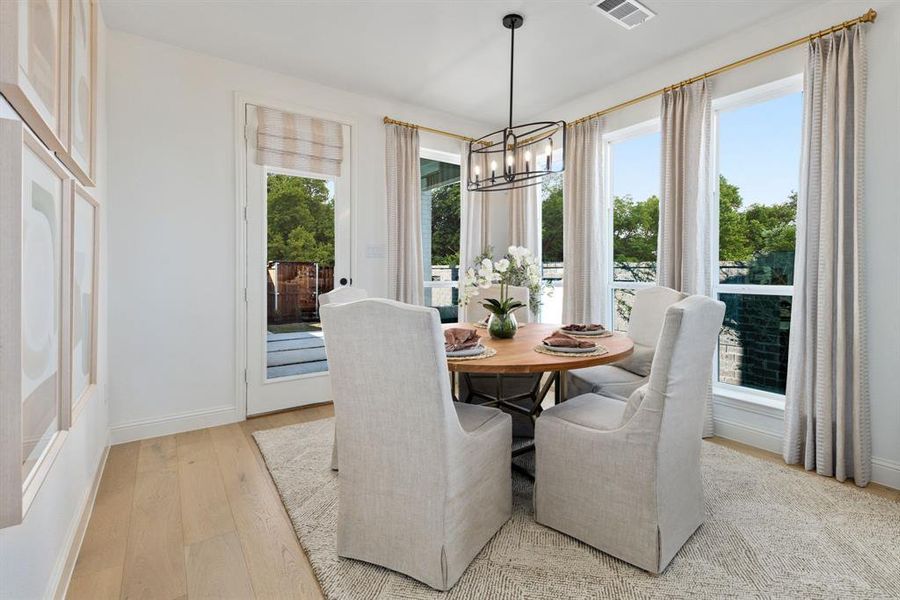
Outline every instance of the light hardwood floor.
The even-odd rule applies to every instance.
[[[237,424],[112,446],[92,515],[68,591],[71,599],[143,598],[154,599],[209,598],[220,599],[323,598],[320,589],[251,434],[257,431],[334,416],[332,405],[321,405],[255,418]],[[781,462],[779,455],[715,437],[712,441],[773,462]],[[900,491],[873,484],[865,491],[900,502]],[[802,476],[817,477],[798,468]]]

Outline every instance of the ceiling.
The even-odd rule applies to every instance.
[[[101,0],[107,26],[197,51],[359,93],[391,98],[500,126],[506,122],[508,107],[509,33],[501,26],[502,15],[514,11],[525,15],[525,24],[516,34],[515,110],[517,117],[557,118],[548,111],[576,97],[608,85],[670,57],[708,43],[754,23],[816,3],[810,0],[642,0],[657,16],[634,30],[625,30],[595,10],[587,0],[408,0],[404,1],[168,0]]]

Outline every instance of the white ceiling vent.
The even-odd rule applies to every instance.
[[[595,0],[591,4],[602,13],[618,24],[627,29],[632,29],[652,18],[656,14],[635,0]]]

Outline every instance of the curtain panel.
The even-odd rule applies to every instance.
[[[460,190],[461,210],[460,269],[464,270],[471,266],[475,258],[481,254],[490,244],[490,231],[491,227],[489,195],[483,192],[472,192],[467,190],[467,184],[469,179],[468,150],[468,143],[463,141],[460,145],[460,169],[461,185]],[[473,157],[473,168],[479,164],[481,168],[481,173],[487,172],[487,161],[482,157]]]
[[[710,188],[712,111],[710,93],[706,79],[663,93],[661,104],[661,193],[659,208],[658,266],[658,284],[689,294],[711,296],[712,278],[711,236],[715,234],[712,230],[714,197]],[[703,436],[707,437],[713,434],[712,395],[711,381],[707,394]]]
[[[388,233],[388,296],[393,299],[410,304],[420,305],[424,303],[424,280],[421,217],[421,186],[418,129],[392,124],[385,124],[386,132],[386,190]]]
[[[602,158],[601,138],[602,128],[601,122],[598,118],[574,125],[567,133],[566,148],[566,166],[563,179],[564,192],[563,215],[564,254],[563,299],[563,322],[602,322],[608,320],[609,290],[607,286],[607,267],[603,259],[603,240],[605,215],[602,206],[602,188],[601,184]]]
[[[802,463],[806,469],[843,481],[851,476],[857,485],[865,486],[871,478],[871,427],[867,376],[866,313],[864,290],[863,230],[865,114],[867,78],[866,25],[859,25],[810,41],[804,76],[804,119],[800,189],[798,199],[795,268],[787,379],[783,457],[788,464]]]
[[[538,265],[542,265],[542,230],[541,199],[540,195],[541,183],[530,186],[510,190],[508,194],[508,215],[510,226],[510,241],[511,245],[528,248],[532,253]],[[516,169],[523,172],[526,167],[524,153],[520,149],[516,157]],[[537,321],[540,315],[531,312],[529,307],[530,320]],[[534,163],[528,166],[534,167]]]
[[[340,123],[258,106],[257,145],[256,161],[258,164],[311,172],[340,177],[343,154],[343,131]]]

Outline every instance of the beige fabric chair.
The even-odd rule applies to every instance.
[[[318,296],[318,303],[320,308],[327,305],[334,304],[342,304],[356,301],[368,298],[368,294],[366,290],[362,288],[356,288],[348,286],[339,287]],[[333,448],[331,466],[332,470],[338,470],[338,454],[336,436],[333,442]]]
[[[450,590],[479,551],[511,516],[511,418],[495,408],[452,403],[442,330],[436,310],[386,300],[372,299],[322,307],[323,324],[328,337],[327,351],[334,401],[337,436],[341,441],[337,535],[337,555],[373,563],[400,572],[440,590]]]
[[[348,286],[336,288],[326,293],[318,295],[318,302],[320,307],[330,304],[341,304],[369,298],[368,294],[365,289]]]
[[[701,431],[704,419],[706,396],[716,341],[724,315],[724,304],[702,296],[692,296],[668,308],[648,384],[635,391],[626,403],[594,394],[585,394],[544,411],[536,423],[536,448],[535,521],[572,536],[600,550],[655,574],[663,571],[680,548],[704,520],[704,503],[700,467]]]
[[[541,374],[522,374],[510,375],[465,373],[460,378],[459,399],[464,402],[487,403],[495,402],[501,397],[514,403],[533,404],[540,388]],[[465,308],[463,322],[478,322],[488,317],[491,313],[481,305],[482,301],[492,298],[499,299],[501,286],[494,284],[491,288],[479,290],[479,295],[472,297]],[[518,324],[527,324],[532,320],[529,308],[529,288],[518,286],[509,286],[508,290],[509,296],[527,305],[515,312]],[[532,437],[533,433],[533,422],[525,415],[512,413],[514,435]],[[487,331],[482,329],[482,336],[489,337]]]
[[[649,288],[644,288],[636,291],[629,322],[628,335],[635,343],[634,353],[627,358],[613,364],[574,370],[568,373],[568,396],[573,397],[587,393],[595,393],[624,401],[638,388],[648,382],[654,354],[666,312],[669,306],[685,298],[686,294],[664,287],[657,286]]]

